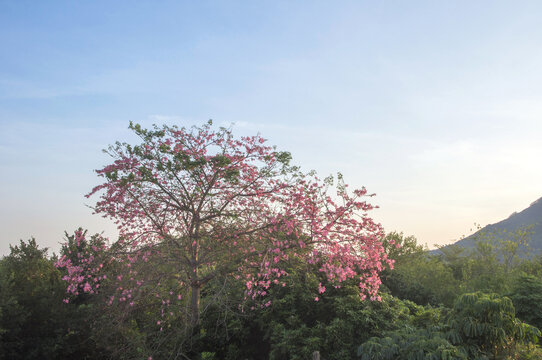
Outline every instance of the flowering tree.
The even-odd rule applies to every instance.
[[[336,194],[329,194],[333,184],[332,178],[321,181],[313,175],[302,174],[297,167],[290,166],[290,153],[276,151],[259,136],[235,138],[230,130],[222,128],[215,130],[210,122],[201,127],[183,128],[164,126],[147,130],[130,123],[130,128],[141,138],[142,144],[134,146],[118,142],[107,150],[115,161],[97,172],[105,180],[87,196],[98,195],[95,212],[115,220],[120,231],[120,239],[111,250],[111,260],[125,264],[126,273],[116,277],[130,280],[119,285],[116,299],[112,297],[110,301],[125,301],[131,304],[139,288],[149,283],[136,264],[150,264],[158,276],[152,280],[155,287],[176,284],[176,288],[185,288],[190,295],[189,304],[191,325],[199,326],[201,290],[212,280],[220,276],[231,276],[246,285],[246,298],[257,300],[264,298],[270,286],[283,284],[281,277],[288,276],[282,265],[290,258],[296,257],[322,265],[320,269],[335,286],[348,278],[359,277],[360,296],[378,300],[379,273],[385,265],[392,265],[381,244],[383,229],[365,214],[374,207],[362,199],[368,195],[365,189],[348,191],[340,176]],[[171,295],[171,299],[163,300],[164,305],[181,298],[181,294],[173,291],[163,291],[155,296]],[[91,282],[70,287],[90,292],[95,290]],[[92,263],[91,268],[98,270],[102,267]],[[320,284],[319,293],[325,292],[325,287]]]

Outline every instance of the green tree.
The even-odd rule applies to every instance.
[[[387,234],[383,239],[382,244],[388,257],[389,258],[397,261],[409,256],[416,254],[417,255],[424,253],[428,248],[417,243],[417,239],[413,236],[406,236],[401,232],[394,231]]]
[[[542,279],[529,275],[523,275],[516,281],[516,285],[514,286],[510,296],[515,308],[517,317],[526,322],[542,330]]]
[[[401,233],[392,232],[386,236],[383,243],[391,259],[395,260],[394,270],[385,270],[382,274],[382,282],[392,295],[407,300],[423,305],[429,304],[434,305],[442,304],[451,306],[459,290],[460,282],[454,276],[452,269],[444,264],[440,257],[430,255],[425,247],[418,245],[415,237],[411,236],[406,237]],[[394,244],[399,244],[400,248],[396,248]]]
[[[71,321],[74,317],[73,308],[65,307],[62,301],[65,291],[60,272],[54,266],[54,260],[47,257],[47,249],[40,249],[33,238],[27,241],[21,241],[19,245],[10,247],[11,253],[0,261],[0,328],[4,330],[0,336],[0,358],[9,359],[53,359],[70,358],[77,355],[83,347],[73,330],[70,330]]]
[[[2,316],[0,320],[0,327],[4,329],[2,337],[0,353],[7,359],[23,358],[28,359],[51,358],[55,357],[57,344],[62,341],[63,333],[58,328],[58,318],[52,318],[51,308],[58,309],[61,303],[63,289],[60,279],[60,274],[46,256],[47,249],[39,249],[34,238],[27,242],[21,241],[19,246],[10,246],[11,254],[2,259],[0,267],[2,290]]]
[[[418,312],[413,312],[410,321],[399,329],[388,332],[381,336],[372,338],[362,344],[358,349],[358,356],[363,360],[389,360],[410,359],[414,360],[471,359],[538,359],[539,349],[535,347],[540,331],[536,328],[522,322],[515,318],[514,308],[510,299],[493,294],[486,294],[479,292],[461,295],[456,301],[451,311],[419,307]]]
[[[454,244],[454,245],[439,247],[440,255],[438,255],[443,262],[447,267],[451,269],[454,279],[460,282],[462,287],[460,291],[464,292],[465,285],[472,275],[472,268],[473,262],[470,256],[468,251],[463,247]]]
[[[460,347],[452,345],[444,336],[441,332],[435,330],[406,328],[398,331],[393,332],[382,338],[373,338],[361,345],[358,349],[358,355],[361,360],[465,360],[468,358],[464,350]]]
[[[495,294],[487,294],[479,292],[462,295],[456,300],[448,322],[449,329],[447,336],[451,343],[463,347],[471,357],[475,358],[483,355],[493,359],[515,352],[517,344],[530,343],[537,343],[540,332],[537,328],[524,323],[515,317],[515,310],[512,302],[509,298],[499,296]]]

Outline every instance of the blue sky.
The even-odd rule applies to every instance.
[[[274,1],[262,2],[220,1],[40,2],[0,0],[0,228],[0,254],[8,253],[8,244],[34,235],[40,244],[56,250],[65,230],[71,231],[80,226],[114,237],[114,225],[90,213],[92,201],[83,197],[99,180],[92,171],[109,162],[101,150],[116,140],[134,140],[126,127],[130,120],[146,125],[154,123],[200,124],[211,118],[218,124],[233,125],[235,134],[261,134],[282,149],[291,151],[295,162],[307,170],[314,169],[323,176],[340,171],[352,186],[364,186],[378,195],[372,200],[381,207],[373,215],[388,231],[397,230],[416,237],[428,245],[448,243],[468,233],[474,222],[484,225],[501,220],[542,196],[542,69],[541,2],[483,1],[354,1]]]

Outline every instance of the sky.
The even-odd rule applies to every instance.
[[[136,142],[128,128],[129,120],[148,126],[155,124],[200,125],[212,118],[215,124],[231,126],[236,135],[261,134],[269,143],[292,153],[293,161],[304,170],[316,170],[321,177],[341,172],[351,187],[364,187],[377,195],[369,200],[380,207],[370,214],[387,229],[414,236],[429,247],[450,243],[470,233],[474,223],[484,225],[497,222],[542,197],[542,26],[542,2],[536,1],[162,1],[0,1],[0,255],[9,253],[9,245],[34,236],[39,244],[57,252],[65,231],[72,232],[79,227],[114,238],[117,234],[112,222],[91,213],[94,200],[83,197],[100,181],[94,171],[112,161],[101,150],[118,140]]]

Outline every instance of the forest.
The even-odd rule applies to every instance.
[[[32,238],[11,246],[11,253],[0,260],[0,359],[311,359],[316,351],[324,360],[353,359],[542,359],[542,350],[538,347],[542,325],[542,256],[528,254],[528,228],[520,228],[504,237],[479,231],[474,247],[467,249],[452,245],[431,253],[413,237],[397,232],[386,232],[368,216],[373,207],[366,189],[350,190],[340,175],[322,180],[290,164],[291,155],[266,145],[260,136],[235,138],[227,128],[214,129],[211,122],[199,128],[155,127],[147,131],[138,125],[129,126],[143,141],[139,146],[116,142],[107,151],[115,161],[96,172],[104,182],[93,189],[88,196],[98,197],[94,211],[117,222],[121,235],[114,242],[80,228],[66,233],[60,254],[52,254]]]

